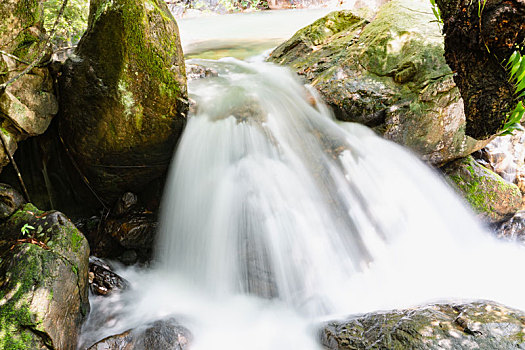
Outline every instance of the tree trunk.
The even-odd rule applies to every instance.
[[[476,0],[437,0],[443,21],[445,38],[445,55],[447,62],[455,73],[454,79],[460,91],[465,103],[465,112],[467,120],[466,134],[477,139],[485,139],[497,133],[501,128],[509,111],[514,108],[517,102],[514,95],[515,90],[513,86],[508,80],[508,73],[504,67],[505,62],[516,48],[516,44],[521,45],[521,52],[524,53],[525,35],[525,0]]]

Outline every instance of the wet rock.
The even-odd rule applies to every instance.
[[[0,349],[76,349],[77,339],[81,324],[89,309],[87,284],[88,280],[88,265],[89,247],[86,239],[62,213],[54,211],[44,212],[27,203],[23,208],[19,210],[0,226]]]
[[[135,263],[148,261],[151,257],[156,232],[158,224],[156,211],[157,211],[156,203],[149,207],[134,194],[129,192],[123,195],[117,202],[114,209],[102,221],[95,229],[90,231],[86,234],[90,242],[92,253],[101,258],[106,258],[117,259],[126,265],[130,265]]]
[[[196,64],[187,64],[186,67],[187,79],[189,80],[193,80],[200,79],[208,77],[217,77],[218,73],[214,70],[208,67],[206,67]]]
[[[88,29],[78,45],[75,56],[66,61],[59,82],[61,98],[61,112],[60,133],[82,173],[88,178],[92,187],[107,203],[113,203],[119,195],[129,190],[140,191],[150,182],[165,175],[174,148],[185,124],[187,108],[187,94],[185,68],[177,25],[163,0],[140,2],[129,0],[98,0],[91,2]]]
[[[121,196],[117,202],[113,211],[113,212],[116,216],[120,216],[124,215],[130,211],[132,207],[136,205],[138,201],[138,196],[130,192],[127,192]]]
[[[0,219],[4,219],[10,216],[24,204],[25,204],[24,198],[14,189],[10,186],[6,184],[0,184]]]
[[[188,329],[182,326],[174,319],[170,319],[153,322],[153,323],[141,328],[127,331],[118,335],[111,336],[91,346],[88,350],[117,350],[122,349],[131,350],[135,349],[140,350],[144,349],[167,350],[182,350],[187,349],[191,339],[191,335]]]
[[[498,175],[475,161],[473,157],[469,156],[446,165],[443,170],[448,177],[476,212],[485,220],[489,222],[499,222],[509,218],[521,208],[522,196],[519,188],[515,185],[506,181]]]
[[[321,96],[333,109],[337,118],[341,120],[358,122],[372,127],[386,138],[409,147],[431,163],[437,165],[465,156],[483,147],[488,141],[478,141],[465,135],[465,117],[463,109],[463,102],[452,78],[452,72],[446,63],[444,57],[443,39],[428,2],[415,0],[394,0],[382,6],[374,19],[348,10],[333,12],[299,31],[290,39],[274,50],[268,60],[272,62],[289,66],[303,76],[320,92]]]
[[[456,304],[436,304],[408,309],[372,313],[354,316],[346,320],[327,323],[321,332],[321,340],[326,349],[337,350],[364,349],[421,349],[434,350],[453,349],[457,350],[478,349],[525,349],[525,340],[522,333],[525,328],[525,313],[490,301],[477,301],[472,303]]]
[[[97,295],[107,295],[113,292],[122,290],[128,287],[128,282],[113,271],[112,267],[101,259],[91,256],[89,259],[89,284],[92,292]]]
[[[36,67],[18,79],[0,93],[0,128],[10,153],[12,154],[16,151],[18,142],[32,136],[42,134],[48,127],[53,117],[58,112],[58,103],[53,91],[53,81],[47,67]],[[42,14],[42,2],[6,0],[0,3],[0,48],[5,52],[0,54],[0,84],[4,83],[15,77],[27,67],[27,63],[40,57],[43,44],[44,32]],[[4,148],[0,142],[0,168],[8,163],[9,159]],[[46,56],[44,60],[50,58]]]
[[[525,242],[525,211],[519,211],[511,218],[507,221],[496,227],[495,231],[498,237],[522,243],[523,245]]]
[[[474,155],[482,164],[504,178],[506,180],[517,185],[524,194],[525,190],[525,132],[520,131],[516,131],[511,135],[497,137],[482,149],[479,153]]]

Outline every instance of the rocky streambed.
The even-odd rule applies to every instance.
[[[130,287],[106,262],[89,258],[90,252],[99,257],[117,259],[126,264],[145,263],[150,260],[157,227],[157,212],[169,161],[186,122],[188,107],[185,67],[176,23],[163,2],[158,0],[140,2],[92,0],[89,27],[73,56],[63,64],[40,65],[0,94],[1,128],[6,141],[0,155],[3,170],[0,180],[9,184],[0,187],[0,347],[7,349],[76,349],[81,326],[89,312],[88,290],[102,298]],[[522,211],[524,146],[520,133],[510,143],[496,137],[477,140],[465,135],[466,121],[461,96],[443,56],[443,39],[427,3],[413,0],[393,0],[376,11],[341,11],[332,13],[301,30],[271,53],[270,61],[291,67],[318,91],[340,120],[366,124],[388,139],[410,148],[429,164],[438,167],[485,222],[503,237],[524,237],[525,225]],[[407,309],[375,312],[317,325],[319,342],[327,349],[524,349],[525,313],[490,301],[435,303]],[[43,30],[38,18],[41,4],[7,0],[0,5],[1,30],[0,35],[0,58],[1,84],[23,70],[39,53]],[[192,332],[180,319],[168,317],[85,346],[91,349],[191,349]],[[15,157],[34,203],[23,198],[15,170],[6,165],[18,146]],[[76,225],[64,213],[72,217]]]

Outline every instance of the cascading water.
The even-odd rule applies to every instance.
[[[93,311],[84,329],[84,344],[172,314],[194,332],[193,349],[318,349],[313,327],[319,319],[344,314],[411,305],[437,299],[458,298],[486,298],[523,308],[525,303],[519,295],[524,283],[517,277],[525,261],[522,248],[507,242],[497,241],[486,232],[439,176],[401,147],[378,137],[366,127],[348,123],[336,123],[328,109],[286,69],[263,63],[248,63],[230,59],[196,62],[218,71],[218,76],[192,81],[189,86],[192,96],[197,102],[197,111],[189,120],[174,161],[165,194],[155,267],[148,271],[124,270],[120,272],[133,284],[129,290],[111,297],[93,299]]]

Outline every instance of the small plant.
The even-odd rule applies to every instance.
[[[430,0],[430,1],[434,15],[435,16],[439,26],[443,24],[443,21],[441,17],[441,13],[439,8],[436,3],[435,0]]]
[[[515,108],[509,114],[502,128],[500,135],[507,135],[511,134],[516,130],[525,130],[521,125],[521,122],[525,114],[525,107],[521,99],[525,96],[525,57],[521,55],[519,49],[516,49],[508,60],[505,67],[509,70],[509,82],[514,83],[516,98],[518,102]]]
[[[483,3],[482,0],[478,0],[478,16],[480,19],[482,14],[487,1],[488,0],[483,0]]]
[[[20,230],[23,236],[25,236],[29,235],[30,232],[35,229],[35,228],[27,223],[26,222]]]

